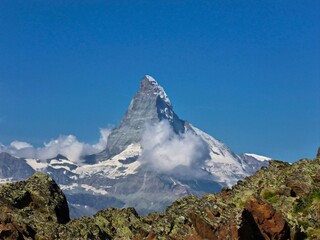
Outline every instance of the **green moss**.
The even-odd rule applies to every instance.
[[[276,197],[276,193],[274,191],[267,189],[263,189],[261,192],[261,197],[266,200],[268,200],[274,197],[275,195]]]
[[[303,227],[304,230],[308,229],[310,227],[310,223],[306,221],[298,220],[298,224]]]
[[[315,229],[309,228],[307,231],[308,239],[318,239],[320,235],[320,229]]]
[[[275,204],[279,202],[280,198],[279,194],[276,192],[272,190],[266,189],[266,188],[261,191],[261,197],[265,200],[272,204]]]
[[[320,190],[318,189],[315,190],[308,194],[308,196],[302,199],[300,199],[294,207],[294,213],[298,213],[300,212],[306,214],[308,213],[311,207],[314,203],[319,203],[320,201]]]
[[[305,208],[305,203],[302,201],[298,201],[296,205],[295,204],[293,211],[295,212],[293,213],[303,212]]]
[[[234,196],[233,199],[232,203],[235,204],[236,208],[241,209],[243,209],[245,206],[245,204],[249,198],[249,197],[253,195],[255,193],[250,189],[248,190],[244,190],[240,193],[242,194],[236,195]]]
[[[313,192],[312,196],[313,200],[313,201],[320,202],[320,190],[316,190],[318,191]]]
[[[275,196],[268,199],[268,202],[272,204],[277,204],[279,202],[280,198],[278,195],[275,195]]]

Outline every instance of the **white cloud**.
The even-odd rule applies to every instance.
[[[36,152],[36,156],[34,157],[41,159],[49,159],[54,157],[58,154],[61,154],[65,156],[69,159],[73,161],[78,161],[83,152],[84,152],[85,144],[78,141],[76,137],[72,135],[67,135],[69,136],[61,136],[55,140],[51,140],[49,143],[43,144],[46,145],[42,148],[38,148]]]
[[[28,148],[33,146],[28,143],[19,141],[13,141],[10,145],[11,147],[16,149],[19,150],[23,149],[24,148]]]
[[[0,152],[3,152],[7,149],[6,146],[1,143],[0,144]]]
[[[17,141],[13,141],[9,146],[5,146],[0,143],[0,151],[3,152],[4,151],[18,157],[29,158],[34,158],[44,160],[48,159],[53,158],[59,154],[62,154],[70,160],[76,162],[80,162],[82,156],[93,154],[100,152],[105,149],[107,142],[108,135],[110,134],[111,130],[107,128],[108,129],[100,129],[100,138],[98,143],[92,145],[78,141],[76,137],[72,135],[62,135],[55,139],[47,143],[44,143],[43,147],[36,148],[30,144],[25,142]]]
[[[191,168],[199,161],[203,160],[207,155],[207,150],[206,146],[200,138],[193,133],[188,131],[185,133],[177,135],[173,130],[168,121],[161,121],[160,123],[153,125],[148,125],[144,133],[142,141],[142,153],[139,159],[140,162],[147,164],[157,171],[162,172],[168,172],[183,167]]]
[[[100,151],[104,150],[105,149],[107,145],[107,141],[108,137],[111,132],[112,129],[110,128],[103,128],[105,129],[100,129],[100,138],[98,143],[92,146],[96,149]]]

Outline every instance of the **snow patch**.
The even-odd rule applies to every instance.
[[[263,162],[264,161],[270,161],[271,159],[271,158],[260,155],[255,154],[251,153],[245,153],[244,155],[252,157],[259,161]]]
[[[190,124],[191,127],[195,132],[202,140],[208,144],[209,150],[210,159],[206,160],[205,165],[203,169],[213,175],[216,181],[226,185],[230,187],[236,183],[239,179],[243,178],[248,175],[243,168],[241,162],[240,158],[236,155],[222,142],[214,138],[208,134],[195,127]]]
[[[61,159],[59,160],[54,159],[52,160],[51,160],[49,164],[52,168],[57,169],[65,169],[69,171],[71,171],[70,166],[72,166],[77,167],[78,165],[68,160]]]
[[[85,184],[81,184],[81,187],[85,189],[85,191],[92,191],[94,193],[103,195],[107,195],[109,193],[103,189],[98,189],[92,186]]]
[[[147,75],[145,76],[154,87],[154,94],[160,96],[160,98],[164,100],[169,106],[171,106],[171,102],[167,95],[162,86],[160,86],[156,80],[151,76],[149,75]]]
[[[59,187],[63,190],[70,190],[74,189],[79,186],[77,183],[73,183],[70,185],[66,185],[60,184]]]
[[[41,171],[47,167],[49,165],[45,162],[41,161],[37,159],[26,159],[26,163],[36,171]]]
[[[11,183],[13,180],[13,178],[0,178],[0,185],[7,183]]]
[[[110,159],[102,161],[98,163],[91,165],[85,165],[78,167],[75,171],[75,173],[79,174],[81,179],[82,178],[96,174],[100,174],[110,179],[114,179],[131,174],[135,174],[137,169],[141,164],[139,161],[135,161],[129,164],[124,164],[119,160],[126,160],[126,159],[138,156],[141,152],[141,148],[140,144],[130,144],[124,151]]]

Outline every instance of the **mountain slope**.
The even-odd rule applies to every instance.
[[[16,181],[25,179],[33,174],[35,171],[33,168],[28,165],[24,159],[14,157],[7,153],[3,152],[1,153],[0,154],[0,183]]]
[[[69,222],[68,209],[64,196],[53,180],[43,174],[37,173],[26,181],[7,184],[0,187],[0,239],[7,239],[117,239],[217,239],[276,240],[319,239],[320,233],[320,148],[319,153],[315,160],[303,159],[293,164],[277,161],[270,161],[270,165],[260,170],[252,176],[244,179],[231,188],[224,188],[221,193],[209,194],[198,197],[190,195],[179,199],[166,209],[165,214],[153,213],[145,217],[140,217],[133,208],[119,209],[111,208],[100,211],[92,217],[83,217]]]

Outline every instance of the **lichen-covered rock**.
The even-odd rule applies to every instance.
[[[3,185],[0,188],[0,239],[18,239],[18,237],[28,239],[42,236],[45,238],[56,234],[55,230],[59,224],[67,223],[70,219],[68,205],[65,196],[58,186],[51,178],[44,174],[37,172],[27,180]]]
[[[224,188],[220,194],[206,194],[199,198],[191,195],[177,200],[163,213],[153,213],[145,217],[140,217],[133,208],[119,209],[113,208],[100,211],[93,216],[69,221],[68,208],[64,195],[52,179],[38,172],[26,181],[3,185],[0,189],[0,239],[113,239],[156,240],[160,239],[193,240],[207,239],[220,240],[230,239],[253,240],[281,240],[320,239],[320,157],[313,160],[304,159],[292,164],[272,160],[269,167],[261,169],[254,175],[244,179],[230,189]]]
[[[60,235],[61,239],[142,239],[147,236],[150,229],[147,224],[145,224],[141,221],[139,216],[133,208],[119,209],[111,208],[100,211],[92,217],[83,217],[79,219],[70,222],[64,226],[60,228]]]

